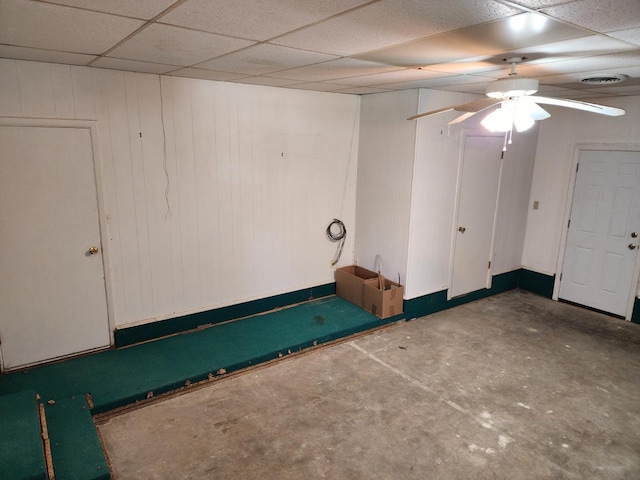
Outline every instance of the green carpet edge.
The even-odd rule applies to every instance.
[[[0,396],[0,449],[0,478],[6,479],[47,480],[48,476],[46,467],[38,407],[34,391],[28,390]],[[8,416],[6,411],[11,411],[14,415]]]
[[[108,480],[112,477],[93,421],[92,413],[83,394],[80,394],[45,404],[45,408],[55,477],[61,479]]]
[[[233,320],[268,312],[272,310],[289,306],[329,296],[335,294],[335,282],[333,282],[264,298],[181,316],[141,325],[119,328],[114,331],[114,343],[116,348],[120,348],[166,336],[191,330],[207,325],[213,325]]]

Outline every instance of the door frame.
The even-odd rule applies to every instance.
[[[577,176],[577,167],[581,153],[588,150],[601,151],[623,151],[640,152],[640,143],[575,143],[574,148],[570,176],[568,186],[559,247],[558,254],[552,299],[559,300],[560,280],[564,263],[568,233],[568,228],[564,226],[568,224],[571,216]],[[633,309],[640,279],[640,255],[637,255],[632,277],[630,293],[627,306],[627,312],[625,316],[625,320],[630,321],[632,316]]]
[[[0,127],[69,128],[87,130],[89,134],[93,156],[93,165],[98,218],[98,225],[101,245],[104,286],[109,335],[109,345],[114,346],[115,320],[113,316],[113,297],[111,285],[109,250],[109,246],[104,201],[104,191],[101,164],[99,156],[98,131],[97,121],[85,120],[66,120],[43,118],[30,118],[0,117]],[[0,372],[5,371],[2,362],[2,347],[0,343]],[[74,356],[74,353],[66,357]]]
[[[467,137],[489,137],[504,138],[504,134],[500,133],[491,133],[484,129],[476,128],[463,128],[458,157],[456,184],[456,192],[454,204],[454,211],[453,220],[451,228],[451,241],[447,295],[447,300],[451,300],[451,286],[453,283],[455,254],[459,216],[460,201],[461,197],[462,177],[464,165],[464,155],[467,141]],[[497,219],[497,215],[500,199],[501,184],[503,172],[504,152],[503,152],[500,163],[498,178],[498,188],[494,210],[494,218],[492,228],[492,234],[489,258],[492,262],[494,255],[495,238]],[[492,267],[487,268],[487,276],[485,288],[489,289],[492,285]]]

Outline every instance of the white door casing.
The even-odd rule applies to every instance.
[[[463,152],[461,156],[460,174],[458,184],[458,194],[454,226],[450,278],[450,287],[447,294],[449,299],[461,295],[485,288],[491,288],[490,260],[491,260],[502,158],[503,137],[480,135],[467,133],[464,138]]]
[[[110,344],[110,326],[108,314],[98,202],[94,150],[94,133],[91,127],[71,122],[45,126],[32,122],[4,122],[0,126],[0,267],[2,274],[0,281],[0,333],[3,368],[9,370],[105,347]],[[91,253],[91,247],[97,247],[97,252]]]
[[[617,315],[628,317],[635,290],[634,286],[637,281],[637,262],[640,231],[640,151],[584,149],[579,152],[579,168],[576,175],[559,285],[558,298],[573,302]]]

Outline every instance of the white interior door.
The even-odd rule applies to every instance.
[[[559,298],[622,316],[626,315],[630,297],[635,290],[632,286],[633,273],[638,249],[640,230],[640,152],[620,151],[603,151],[585,150],[580,153],[565,253],[559,292]]]
[[[473,136],[467,135],[465,141],[462,162],[462,172],[459,187],[459,196],[452,265],[451,283],[448,294],[450,298],[481,289],[490,287],[490,264],[501,164],[503,137]]]
[[[12,369],[107,346],[110,342],[97,205],[96,182],[91,134],[89,128],[60,128],[13,126],[0,126],[0,290],[0,334],[2,358],[5,369]]]

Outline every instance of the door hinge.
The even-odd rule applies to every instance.
[[[562,277],[563,275],[561,272],[560,277],[560,281],[562,281]]]
[[[576,172],[580,171],[579,170],[579,163],[577,163],[576,168]]]
[[[572,220],[569,219],[567,228],[570,228],[570,221]]]
[[[491,267],[491,261],[489,261],[488,264],[488,269],[492,268]]]

